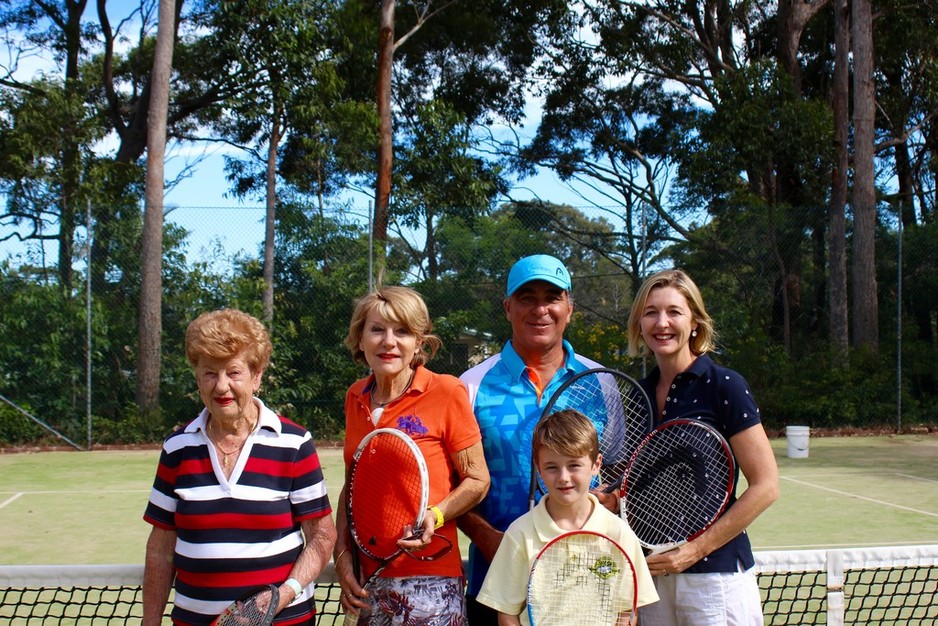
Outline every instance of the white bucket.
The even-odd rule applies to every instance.
[[[809,455],[809,446],[810,428],[806,426],[786,426],[787,448],[787,456],[790,458],[807,458]]]

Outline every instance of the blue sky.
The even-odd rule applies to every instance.
[[[190,261],[207,256],[203,251],[221,245],[228,255],[242,253],[254,256],[263,237],[263,200],[257,198],[241,201],[227,194],[228,187],[224,174],[224,162],[220,146],[215,152],[200,159],[194,166],[194,174],[167,191],[164,203],[167,209],[167,220],[177,222],[191,232],[188,253]],[[513,199],[522,200],[538,198],[551,202],[582,206],[588,204],[585,200],[560,182],[549,172],[544,172],[522,182],[511,194]],[[0,261],[12,257],[14,262],[53,263],[56,257],[55,243],[48,243],[42,251],[37,244],[25,245],[15,240],[0,242]],[[180,170],[193,162],[200,148],[182,148],[170,146],[167,154],[166,175],[167,180],[175,178]],[[353,213],[361,215],[364,222],[374,195],[369,192],[348,195]],[[18,67],[17,74],[48,71],[54,74],[61,69],[40,58],[33,58]],[[524,121],[526,130],[536,128],[539,111],[539,104],[532,99],[528,106],[528,119]],[[129,12],[139,4],[122,0],[108,5],[116,16]],[[100,146],[104,153],[115,148],[107,140]],[[593,194],[599,203],[608,205],[609,201]],[[85,19],[96,19],[92,13],[87,13]],[[520,128],[506,134],[517,136]],[[85,265],[78,262],[77,269]]]

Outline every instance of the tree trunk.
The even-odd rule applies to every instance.
[[[854,224],[852,261],[854,346],[862,346],[878,352],[878,317],[877,284],[875,272],[875,232],[877,223],[874,162],[874,141],[875,95],[873,75],[872,0],[852,0],[854,88],[854,189],[853,202]]]
[[[79,198],[81,171],[80,152],[77,132],[70,132],[70,128],[62,128],[62,136],[64,143],[62,158],[62,194],[60,200],[58,272],[60,286],[65,294],[70,294],[72,286],[72,270],[75,229],[77,225],[76,209]],[[87,4],[86,0],[75,2],[65,2],[66,20],[62,27],[65,46],[65,89],[70,112],[74,110],[73,99],[81,101],[83,89],[80,79],[80,56],[82,48],[81,31],[81,19]],[[70,113],[69,120],[73,119]]]
[[[141,285],[139,319],[139,337],[136,400],[142,415],[158,412],[161,345],[161,277],[164,177],[164,164],[170,80],[174,40],[175,0],[160,0],[158,29],[151,80],[151,100],[148,119],[148,141],[145,198],[144,225],[141,246]]]
[[[781,65],[791,77],[795,91],[800,96],[802,92],[802,74],[798,54],[801,38],[807,26],[808,22],[826,6],[829,0],[808,1],[804,0],[780,0],[778,4],[777,18],[778,56]]]
[[[376,286],[383,284],[386,265],[386,251],[387,231],[389,220],[389,202],[391,187],[391,177],[393,158],[393,144],[391,106],[391,83],[394,47],[394,28],[395,0],[381,0],[381,18],[379,36],[377,91],[377,106],[379,118],[379,138],[378,163],[373,230],[373,244],[375,248],[375,262]]]
[[[848,0],[835,0],[834,7],[835,37],[835,57],[832,96],[836,158],[832,174],[831,208],[830,212],[829,281],[830,341],[834,353],[833,366],[837,368],[845,366],[847,362],[849,340],[846,247],[846,224],[845,213],[848,189],[849,93],[849,63],[850,27]]]
[[[281,119],[283,106],[279,100],[275,100],[267,158],[266,181],[266,208],[263,275],[264,283],[264,290],[262,298],[264,319],[269,329],[272,329],[272,325],[274,309],[274,246],[275,242],[276,194],[277,153],[282,133]]]

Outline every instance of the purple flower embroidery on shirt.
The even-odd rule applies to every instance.
[[[426,435],[430,430],[425,426],[417,415],[403,415],[398,417],[398,423],[397,428],[412,437]]]

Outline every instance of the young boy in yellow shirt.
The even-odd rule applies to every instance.
[[[601,463],[596,429],[590,420],[578,411],[567,409],[548,416],[536,426],[533,436],[533,461],[548,492],[531,511],[514,521],[506,531],[477,598],[479,602],[499,611],[498,626],[530,625],[526,604],[528,579],[534,559],[551,540],[566,532],[581,530],[591,531],[607,536],[622,547],[634,565],[639,590],[636,605],[641,606],[657,601],[658,597],[639,542],[625,521],[602,506],[590,491],[593,478],[598,476]]]

